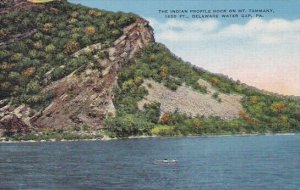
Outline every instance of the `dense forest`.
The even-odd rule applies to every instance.
[[[118,75],[117,85],[114,91],[114,105],[116,109],[116,115],[107,117],[105,121],[104,133],[112,137],[126,137],[134,135],[157,135],[162,136],[193,135],[228,134],[300,132],[300,104],[299,100],[262,92],[221,75],[214,74],[184,61],[173,54],[162,44],[153,42],[122,68]],[[120,12],[114,13],[72,4],[65,1],[43,4],[44,8],[42,11],[34,8],[29,11],[13,11],[0,15],[0,108],[8,104],[17,105],[25,104],[36,110],[41,110],[51,103],[53,94],[43,92],[43,88],[75,71],[80,72],[85,70],[87,63],[94,62],[94,69],[101,70],[101,66],[97,65],[97,60],[107,56],[104,52],[98,51],[85,53],[78,56],[73,56],[75,52],[90,45],[100,43],[106,48],[112,47],[114,41],[122,35],[122,29],[135,21],[139,17],[131,13],[124,13]],[[219,93],[230,94],[237,94],[243,97],[241,101],[243,108],[239,113],[239,117],[234,119],[226,119],[215,116],[207,117],[200,115],[195,117],[177,112],[161,113],[160,103],[156,102],[144,105],[144,109],[140,110],[137,105],[148,93],[144,83],[145,79],[156,81],[174,92],[182,85],[192,88],[198,94],[208,94],[208,87],[198,84],[199,79],[207,81],[217,92],[210,97],[221,103]],[[68,130],[58,130],[54,129],[44,133],[33,131],[25,136],[7,133],[11,137],[17,139],[47,139],[54,138],[61,139],[92,138],[92,135],[81,136],[70,134]],[[88,125],[83,125],[71,130],[79,132],[92,130]]]
[[[15,11],[0,15],[0,38],[1,42],[0,47],[0,99],[7,99],[7,104],[10,100],[15,104],[20,104],[25,103],[34,106],[38,106],[45,105],[51,98],[51,94],[44,94],[41,92],[43,87],[55,80],[62,78],[78,68],[85,66],[88,61],[93,61],[92,53],[87,55],[82,55],[78,57],[70,56],[75,52],[85,47],[96,43],[100,43],[108,47],[122,34],[122,28],[135,21],[136,16],[132,14],[118,13],[114,13],[96,9],[92,9],[79,5],[70,4],[64,1],[58,2],[53,2],[42,5],[47,7],[43,10],[35,9],[28,11]],[[16,37],[29,35],[29,37],[12,41]]]

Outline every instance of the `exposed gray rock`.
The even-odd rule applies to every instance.
[[[203,94],[196,91],[189,87],[185,86],[181,86],[175,91],[173,91],[164,86],[163,85],[152,80],[145,80],[143,85],[147,88],[148,94],[142,101],[138,102],[138,106],[141,111],[146,103],[157,102],[161,104],[161,109],[162,113],[172,113],[176,111],[185,114],[192,116],[202,115],[205,116],[218,116],[224,119],[233,119],[239,117],[239,113],[243,108],[240,101],[242,97],[238,95],[230,94],[226,94],[220,93],[220,96],[223,102],[218,102],[216,99],[212,98],[211,94]],[[210,92],[216,92],[216,89],[214,89],[207,83],[201,81],[201,84],[206,84]],[[150,84],[151,88],[146,84]]]

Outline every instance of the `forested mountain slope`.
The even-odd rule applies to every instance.
[[[300,130],[300,104],[297,99],[265,93],[223,76],[214,74],[185,62],[170,52],[165,46],[154,41],[153,32],[147,21],[131,13],[114,13],[72,4],[65,1],[56,1],[40,4],[36,4],[22,0],[15,0],[0,3],[0,135],[8,139],[51,139],[100,138],[105,134],[112,136],[124,137],[132,135],[187,135],[283,132],[296,132]]]

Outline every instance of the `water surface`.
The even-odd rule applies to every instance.
[[[250,136],[242,137],[238,136],[224,137],[195,137],[134,139],[105,141],[26,143],[0,144],[0,189],[123,189],[215,189],[267,189],[274,190],[278,189],[299,190],[300,186],[300,134],[295,135],[265,136]],[[179,162],[174,165],[160,165],[154,164],[155,160],[166,158],[175,159]]]

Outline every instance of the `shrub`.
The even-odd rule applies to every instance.
[[[179,135],[179,133],[175,131],[175,127],[174,126],[160,125],[155,125],[153,129],[151,129],[151,133],[152,135],[161,136],[174,136]]]
[[[212,96],[214,99],[218,99],[219,94],[220,93],[216,92],[215,93],[214,92]]]
[[[207,87],[202,85],[199,85],[195,88],[197,89],[201,92],[203,93],[207,93]]]
[[[145,119],[140,116],[132,114],[126,114],[115,118],[111,118],[107,119],[105,125],[108,127],[108,131],[115,133],[117,137],[127,137],[132,135],[136,135],[149,134],[151,129],[152,127],[153,129],[153,125],[151,122],[145,121]]]

